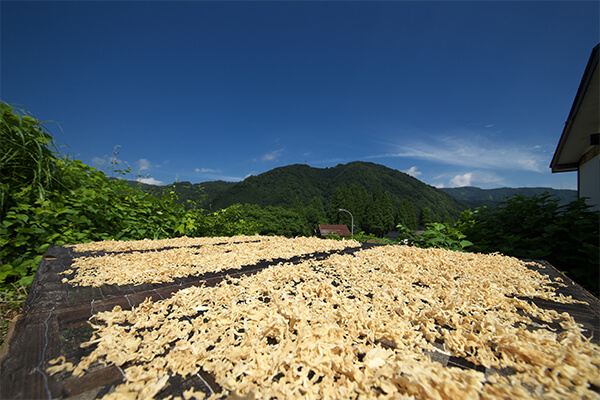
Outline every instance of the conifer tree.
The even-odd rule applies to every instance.
[[[373,195],[368,209],[366,214],[365,231],[372,233],[378,236],[382,236],[391,230],[394,224],[394,216],[391,198],[388,192],[384,193],[379,186]]]
[[[417,230],[417,218],[414,205],[411,201],[407,199],[403,199],[400,204],[399,211],[399,223],[408,228],[413,230]]]
[[[433,222],[431,209],[428,207],[424,207],[421,211],[420,215],[419,226],[423,227],[427,226],[425,225]]]

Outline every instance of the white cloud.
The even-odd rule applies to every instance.
[[[446,186],[442,183],[438,183],[440,184],[433,185],[437,188],[440,189],[445,187]]]
[[[268,153],[264,154],[261,158],[262,161],[277,161],[280,155],[284,150],[285,149],[281,149]]]
[[[473,174],[471,173],[466,173],[462,175],[457,175],[453,178],[450,180],[450,184],[452,187],[456,187],[471,186],[471,183],[473,178]]]
[[[453,187],[474,186],[484,188],[506,186],[507,183],[505,179],[489,171],[476,171],[456,175],[448,181],[448,187]],[[447,187],[442,184],[438,185],[435,187]]]
[[[149,177],[150,178],[138,178],[137,181],[142,183],[154,185],[163,185],[164,183],[163,181],[157,180],[153,178]]]
[[[492,142],[477,136],[470,138],[445,136],[430,142],[414,142],[410,144],[397,146],[399,152],[377,155],[369,158],[384,158],[395,157],[421,159],[438,163],[472,168],[489,169],[497,169],[542,172],[542,167],[546,162],[548,158],[535,149],[499,142]]]
[[[418,171],[416,166],[413,166],[407,170],[401,171],[403,172],[414,177],[416,177],[422,174],[422,172]]]
[[[146,159],[143,158],[138,160],[137,163],[139,170],[140,171],[142,171],[150,169],[151,165],[150,161]]]

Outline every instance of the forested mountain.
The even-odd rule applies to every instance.
[[[354,205],[358,214],[358,208],[364,209],[374,196],[379,196],[379,200],[387,202],[389,197],[389,206],[393,208],[395,215],[402,204],[407,208],[407,202],[412,203],[417,219],[425,208],[426,218],[440,220],[457,218],[467,205],[405,173],[377,164],[366,162],[353,162],[329,168],[316,168],[301,164],[280,167],[255,176],[251,176],[239,183],[219,182],[207,182],[196,184],[185,182],[179,182],[172,185],[160,187],[145,185],[144,189],[156,195],[167,193],[174,189],[179,195],[181,200],[199,200],[201,207],[214,211],[236,204],[256,204],[262,207],[271,206],[278,206],[288,209],[308,206],[315,198],[319,200],[325,209],[329,211],[333,200],[335,209],[350,207],[348,204],[360,202]]]
[[[246,203],[257,204],[263,207],[269,205],[280,206],[290,208],[297,204],[308,205],[314,197],[320,198],[327,209],[337,188],[353,185],[364,188],[370,197],[379,189],[384,193],[389,193],[392,206],[397,209],[403,199],[411,200],[419,212],[423,207],[430,207],[438,216],[457,216],[465,208],[464,204],[407,174],[381,165],[367,162],[352,162],[347,164],[341,164],[331,168],[316,168],[301,164],[279,167],[259,175],[249,177],[217,194],[211,208],[218,209],[237,203]]]
[[[568,190],[536,187],[534,188],[508,188],[482,189],[475,187],[459,187],[457,188],[442,188],[440,190],[453,196],[474,208],[483,206],[494,207],[507,198],[517,194],[527,196],[532,196],[541,194],[547,192],[560,200],[560,204],[565,204],[577,199],[577,191],[573,190]]]

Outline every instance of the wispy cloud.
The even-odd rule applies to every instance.
[[[284,150],[285,149],[280,149],[275,151],[264,154],[261,158],[262,161],[276,161],[280,158],[279,157]]]
[[[449,179],[448,184],[440,183],[434,186],[439,188],[444,187],[452,187],[475,186],[484,188],[492,186],[499,186],[506,185],[505,179],[489,171],[474,171],[458,174]]]
[[[243,180],[244,178],[239,177],[235,176],[220,175],[218,176],[214,176],[213,178],[220,180],[232,182],[238,182]]]
[[[245,179],[238,176],[232,176],[223,174],[223,170],[219,169],[207,168],[195,168],[193,172],[202,174],[206,179],[213,180],[234,181],[236,182]]]
[[[397,151],[395,152],[372,156],[369,158],[391,158],[395,157],[419,159],[444,164],[471,168],[486,169],[496,169],[541,172],[546,158],[539,150],[500,142],[494,142],[478,136],[468,138],[457,136],[445,136],[436,138],[430,142],[416,142],[396,145]]]
[[[344,158],[336,157],[335,158],[325,159],[322,160],[308,161],[308,164],[313,165],[333,164],[338,163],[343,163],[348,162],[348,160]]]
[[[202,168],[195,168],[195,172],[200,173],[220,173],[223,171],[218,169]]]
[[[407,170],[401,171],[403,172],[414,177],[417,177],[422,174],[422,172],[417,170],[417,166],[413,166]]]
[[[139,169],[139,171],[149,170],[151,168],[151,164],[150,161],[144,158],[140,159],[136,162],[136,163]]]

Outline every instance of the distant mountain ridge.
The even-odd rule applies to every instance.
[[[315,197],[320,198],[327,208],[336,188],[352,185],[364,187],[370,196],[379,188],[390,194],[393,206],[398,207],[403,199],[409,199],[418,210],[428,206],[436,215],[457,217],[467,205],[403,172],[374,163],[357,161],[328,168],[316,168],[303,164],[297,164],[276,168],[256,176],[251,176],[219,193],[215,197],[212,204],[213,209],[224,208],[236,203],[246,203],[257,204],[262,207],[273,205],[291,209],[297,202],[305,206]]]
[[[357,161],[328,168],[317,168],[302,164],[297,164],[279,167],[236,183],[218,181],[193,184],[189,182],[179,182],[171,186],[158,186],[144,185],[143,189],[158,196],[175,189],[182,199],[199,201],[201,207],[214,211],[238,203],[258,204],[262,207],[271,206],[280,206],[289,209],[298,204],[307,205],[317,196],[326,208],[335,190],[344,186],[357,185],[365,188],[370,196],[379,188],[384,192],[388,192],[395,207],[404,199],[410,200],[418,211],[425,207],[430,208],[436,215],[457,217],[468,206],[455,198],[434,188],[403,172],[374,163]]]
[[[512,197],[516,195],[531,196],[542,194],[546,192],[558,198],[561,204],[565,204],[578,199],[577,190],[558,189],[539,187],[507,188],[509,187],[490,189],[484,189],[468,186],[470,187],[444,188],[438,189],[449,194],[462,201],[474,208],[484,206],[491,207],[495,207],[508,197]]]
[[[317,168],[302,164],[295,164],[276,168],[255,176],[251,176],[240,182],[210,181],[200,183],[180,182],[165,186],[142,185],[142,189],[158,197],[173,190],[178,194],[180,202],[184,203],[188,200],[197,201],[200,207],[214,211],[239,203],[257,204],[262,207],[271,206],[279,206],[290,209],[298,203],[306,205],[315,197],[319,198],[326,208],[336,188],[352,185],[363,186],[371,196],[378,188],[390,194],[395,208],[404,199],[410,200],[418,211],[428,206],[438,216],[446,215],[457,217],[462,210],[483,206],[495,207],[503,200],[516,194],[530,196],[547,192],[558,197],[563,204],[577,199],[577,192],[573,190],[561,190],[549,188],[509,188],[483,189],[475,187],[444,188],[437,189],[403,172],[374,163],[357,161],[328,168]]]

